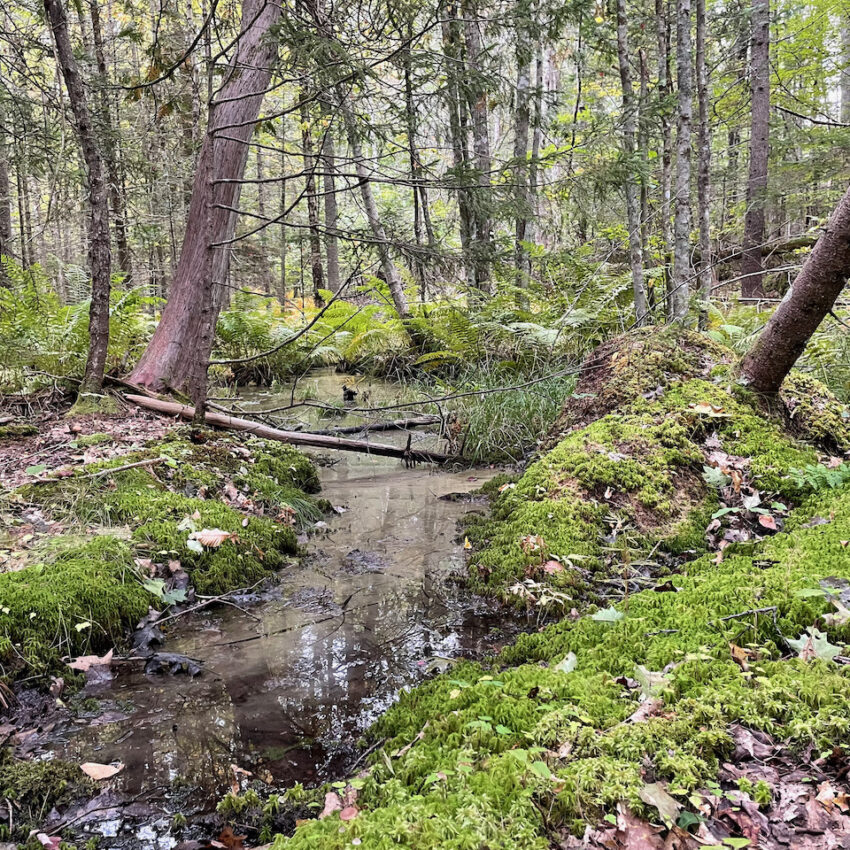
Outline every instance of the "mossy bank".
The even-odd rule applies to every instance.
[[[0,674],[7,682],[20,677],[54,673],[68,656],[102,652],[122,640],[151,606],[161,608],[184,595],[169,596],[170,578],[177,571],[188,575],[189,584],[197,593],[209,596],[252,585],[272,575],[297,554],[296,526],[319,518],[325,506],[310,495],[318,490],[318,477],[312,462],[291,447],[254,441],[241,443],[209,433],[199,446],[182,430],[141,450],[100,463],[58,472],[52,479],[22,487],[6,497],[5,511],[13,523],[24,523],[34,514],[61,523],[63,534],[38,536],[31,544],[29,563],[23,569],[0,574]],[[223,539],[206,545],[198,540],[204,530],[218,529]]]
[[[501,848],[548,848],[627,809],[636,817],[672,826],[651,802],[659,785],[689,817],[684,830],[701,824],[699,803],[715,784],[720,766],[734,752],[734,723],[782,741],[787,753],[831,751],[850,729],[850,674],[833,660],[850,640],[845,610],[836,593],[850,576],[846,542],[850,537],[850,490],[839,486],[817,494],[796,471],[818,462],[818,442],[842,445],[847,433],[793,427],[765,415],[735,386],[728,353],[693,333],[676,336],[643,331],[608,347],[568,404],[551,449],[496,498],[492,517],[471,533],[477,547],[470,562],[477,585],[510,597],[515,584],[530,581],[563,594],[578,609],[539,632],[523,636],[489,664],[461,663],[429,683],[405,693],[371,731],[371,740],[383,742],[345,794],[356,794],[356,811],[303,822],[291,836],[276,836],[275,850],[290,848]],[[645,580],[598,606],[589,603],[612,577],[634,574]],[[756,806],[769,807],[775,791],[754,776],[735,790]],[[835,427],[846,422],[839,405],[827,396],[824,411]],[[323,794],[306,794],[317,815],[324,804]],[[305,806],[303,789],[293,789],[285,797]],[[721,538],[726,527],[738,534],[738,543]]]

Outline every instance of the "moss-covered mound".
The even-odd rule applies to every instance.
[[[280,569],[297,553],[296,524],[320,517],[323,507],[305,492],[318,490],[317,472],[308,459],[290,447],[253,441],[245,445],[215,436],[201,446],[189,441],[180,433],[137,452],[83,467],[65,477],[21,488],[9,498],[18,511],[35,508],[67,525],[67,534],[40,541],[38,561],[18,572],[0,573],[0,674],[8,679],[24,673],[43,673],[55,669],[63,657],[102,651],[116,643],[148,610],[149,605],[160,606],[168,602],[163,581],[149,581],[160,572],[167,580],[176,569],[186,573],[196,592],[210,596],[254,584]],[[217,530],[223,539],[202,543],[204,530]]]
[[[728,352],[694,334],[674,336],[644,331],[604,348],[594,361],[607,375],[590,399],[580,395],[564,414],[560,439],[514,483],[501,484],[492,517],[470,531],[477,581],[496,591],[529,576],[579,605],[575,585],[601,586],[608,578],[631,574],[640,558],[664,560],[665,581],[647,581],[613,605],[589,606],[534,634],[525,635],[488,665],[466,663],[401,696],[370,734],[386,741],[370,758],[370,767],[344,794],[357,790],[356,809],[302,823],[291,837],[277,836],[274,850],[328,850],[358,845],[375,850],[404,847],[420,850],[525,850],[584,845],[566,840],[615,817],[619,806],[655,823],[673,822],[655,808],[659,787],[686,816],[669,846],[689,847],[682,837],[705,820],[699,803],[715,792],[720,765],[734,756],[734,723],[782,743],[788,754],[837,751],[850,728],[850,667],[837,663],[850,641],[850,616],[840,594],[850,576],[850,489],[838,487],[812,496],[796,470],[818,462],[816,442],[829,443],[809,426],[796,432],[815,441],[803,442],[754,407],[730,380]],[[754,776],[734,789],[754,809],[770,804],[774,790]],[[722,530],[731,516],[753,524],[722,541],[706,538],[707,526]],[[835,401],[826,398],[825,411],[836,414]],[[325,803],[320,792],[314,802],[317,814]],[[625,846],[614,840],[586,846]]]
[[[706,467],[724,468],[724,458],[734,458],[742,473],[735,486],[758,494],[758,502],[792,504],[802,491],[794,471],[818,462],[817,445],[830,448],[832,427],[843,441],[843,407],[810,377],[794,377],[797,416],[792,437],[784,423],[770,419],[735,385],[728,351],[693,332],[646,329],[606,344],[587,362],[575,397],[569,401],[559,423],[564,435],[513,484],[506,485],[494,499],[492,517],[471,527],[469,535],[477,550],[472,559],[473,576],[480,585],[505,595],[521,579],[543,580],[559,589],[586,588],[588,576],[654,552],[693,556],[706,548],[705,530],[718,506],[718,482]]]

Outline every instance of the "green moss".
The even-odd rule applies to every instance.
[[[787,376],[780,391],[780,395],[787,409],[792,424],[803,437],[831,451],[845,452],[850,450],[850,411],[847,406],[838,401],[825,385],[812,376],[795,370]]]
[[[32,566],[17,572],[0,574],[0,661],[3,675],[7,678],[22,668],[36,672],[45,672],[56,667],[63,656],[100,652],[113,645],[148,609],[150,594],[142,588],[134,567],[131,547],[113,537],[97,537],[85,545],[63,551],[52,561]]]
[[[36,426],[30,423],[10,423],[5,425],[0,425],[0,440],[17,440],[38,434],[38,430]]]
[[[711,555],[698,558],[673,580],[679,592],[645,591],[632,596],[618,621],[566,620],[537,633],[524,635],[489,668],[466,662],[401,697],[370,733],[388,741],[373,758],[371,773],[357,802],[364,810],[356,820],[342,824],[336,816],[300,826],[292,838],[277,837],[275,848],[343,848],[356,838],[369,848],[475,848],[492,845],[512,849],[548,846],[547,830],[573,829],[577,834],[625,801],[640,815],[654,816],[640,796],[646,769],[682,800],[716,778],[719,765],[731,755],[730,723],[760,729],[795,748],[828,749],[846,739],[850,726],[850,671],[841,665],[785,659],[784,637],[796,637],[827,611],[823,597],[797,594],[829,576],[849,577],[850,569],[841,541],[850,538],[850,490],[810,500],[788,522],[793,531],[759,543],[752,554],[728,556],[718,566]],[[663,700],[663,711],[638,722],[625,722],[641,705],[640,694],[621,676],[642,680],[652,697]],[[746,672],[731,658],[730,641],[757,650]],[[563,674],[554,665],[571,652],[576,654],[575,670]],[[829,637],[840,646],[850,638],[849,629],[831,627]],[[830,524],[804,527],[811,515],[832,516]],[[777,616],[748,614],[747,610],[774,607]],[[761,803],[771,789],[760,788]]]
[[[78,448],[88,447],[101,445],[113,442],[113,438],[111,434],[99,432],[87,435],[83,435],[78,437],[73,441],[72,445]]]
[[[4,837],[16,837],[22,840],[28,836],[30,829],[41,825],[53,807],[65,805],[96,791],[95,784],[86,778],[78,766],[61,760],[41,761],[16,761],[8,750],[0,750],[0,798],[14,803],[16,807],[14,819],[15,833]]]
[[[108,395],[92,393],[80,393],[77,398],[74,404],[66,415],[66,418],[95,414],[112,414],[117,413],[118,408],[116,400],[112,396]]]

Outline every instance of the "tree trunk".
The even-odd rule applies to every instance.
[[[323,303],[320,292],[325,287],[322,257],[318,198],[316,194],[315,170],[318,161],[314,155],[311,122],[307,103],[308,93],[302,89],[300,108],[302,136],[302,149],[305,174],[305,190],[308,212],[311,275],[312,279],[314,302],[319,306]]]
[[[741,373],[743,379],[754,391],[765,394],[775,394],[825,316],[831,311],[850,274],[850,189],[848,189],[833,213],[825,229],[794,282],[790,291],[768,322],[755,344],[743,361]]]
[[[284,217],[287,207],[286,189],[287,185],[286,170],[286,115],[280,119],[280,172],[281,176],[280,185],[280,203],[279,207],[280,225],[280,274],[278,298],[282,306],[286,304],[287,297],[287,282],[286,278],[287,264],[287,229],[285,224]]]
[[[108,188],[113,228],[118,252],[118,269],[123,274],[125,285],[132,281],[132,259],[128,239],[126,223],[126,206],[123,190],[123,182],[119,165],[115,141],[116,137],[109,103],[107,70],[100,18],[98,0],[90,0],[89,5],[98,74],[98,109],[101,126],[99,135],[102,140],[102,152],[109,183]]]
[[[74,119],[75,127],[86,168],[89,194],[89,212],[90,216],[88,256],[92,282],[89,323],[89,349],[80,393],[99,393],[103,382],[109,338],[109,308],[111,277],[111,258],[107,188],[103,158],[93,126],[86,98],[86,91],[73,52],[65,10],[60,0],[44,0],[46,13],[55,43],[57,60],[64,78]]]
[[[264,150],[262,145],[257,144],[256,151],[257,203],[257,209],[261,222],[266,222],[266,196]],[[270,296],[272,291],[271,277],[267,270],[267,256],[266,245],[268,228],[264,228],[258,233],[260,246],[262,283],[263,291]]]
[[[530,216],[528,147],[531,112],[531,77],[533,49],[530,28],[532,11],[528,2],[518,2],[516,9],[516,56],[517,72],[515,96],[513,171],[515,203],[515,286],[525,289],[528,285],[528,252],[525,247]]]
[[[461,48],[456,6],[450,2],[446,7],[445,18],[442,23],[443,52],[445,57],[446,91],[447,108],[449,116],[449,134],[451,141],[454,178],[457,185],[456,189],[459,220],[459,234],[465,274],[470,290],[474,285],[474,271],[470,256],[471,248],[472,230],[469,191],[467,187],[467,167],[466,136],[462,118],[463,108],[460,91]]]
[[[378,210],[371,187],[370,176],[365,163],[358,130],[353,112],[343,98],[343,93],[339,90],[340,109],[342,113],[357,175],[365,211],[379,256],[382,270],[399,318],[406,319],[410,314],[402,279],[390,255],[389,241],[379,216]]]
[[[327,272],[327,288],[334,293],[338,292],[341,284],[339,260],[339,248],[337,232],[338,222],[338,209],[335,178],[336,158],[333,131],[333,125],[329,124],[325,129],[321,153],[324,171],[323,185],[324,195],[324,219],[325,233],[324,237]],[[330,122],[330,112],[326,108],[325,112]]]
[[[645,324],[648,318],[647,302],[643,272],[643,259],[641,247],[641,225],[639,188],[635,171],[636,158],[637,105],[633,89],[625,0],[617,0],[617,44],[623,108],[623,130],[624,176],[631,266],[636,322],[638,326]]]
[[[689,283],[691,274],[690,251],[691,212],[690,207],[691,155],[691,130],[693,87],[692,81],[691,12],[690,0],[677,0],[677,57],[678,113],[676,178],[676,199],[674,229],[674,259],[672,295],[672,320],[683,321],[687,316],[690,292]]]
[[[655,0],[655,13],[658,66],[658,87],[660,102],[660,128],[662,147],[661,155],[660,196],[659,211],[666,299],[666,310],[668,318],[673,315],[672,291],[672,234],[671,227],[672,211],[671,207],[672,193],[672,124],[670,112],[671,79],[670,66],[670,31],[666,5],[666,0]]]
[[[217,97],[211,102],[207,133],[201,146],[183,244],[167,304],[155,333],[129,381],[151,389],[170,387],[179,390],[194,389],[193,396],[206,390],[197,375],[205,375],[212,343],[214,327],[220,308],[229,266],[230,244],[234,234],[237,216],[234,210],[238,203],[248,149],[277,52],[276,40],[266,36],[280,19],[281,5],[260,0],[242,0],[242,35]]]
[[[707,327],[708,311],[713,283],[710,222],[711,189],[710,182],[711,142],[709,115],[710,98],[706,49],[706,0],[696,0],[696,57],[699,124],[698,129],[698,175],[697,179],[700,258],[699,269],[700,308],[699,317],[699,327],[702,331]]]
[[[749,152],[749,163],[744,230],[744,253],[741,266],[742,284],[741,291],[742,297],[758,297],[764,295],[764,277],[760,247],[765,237],[765,205],[768,176],[770,91],[769,84],[769,28],[770,0],[753,0],[750,69],[751,97],[751,126]]]
[[[841,59],[842,65],[840,75],[840,121],[845,124],[850,123],[850,11],[843,11],[841,25]]]
[[[12,247],[13,233],[11,213],[11,194],[8,169],[9,157],[4,128],[5,124],[5,115],[0,109],[0,255],[6,257],[13,257]],[[0,268],[0,285],[7,285],[8,281],[1,265]]]

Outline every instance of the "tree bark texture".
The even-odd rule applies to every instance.
[[[83,380],[80,389],[80,393],[100,393],[105,369],[109,337],[109,308],[111,281],[111,256],[109,223],[108,194],[103,156],[93,125],[87,102],[86,90],[73,52],[66,13],[61,0],[44,0],[46,13],[55,44],[57,60],[64,78],[74,119],[75,127],[87,174],[89,215],[88,256],[92,281],[89,323],[89,347]]]
[[[711,133],[709,117],[710,96],[706,50],[706,0],[696,0],[696,56],[698,111],[698,171],[697,180],[700,259],[699,264],[699,282],[700,300],[699,327],[704,330],[707,325],[707,319],[713,281],[711,249],[710,215],[711,195],[710,175],[711,155]]]
[[[755,344],[743,361],[741,372],[743,381],[759,394],[775,394],[825,316],[832,310],[850,275],[850,187],[831,216],[825,231],[816,244],[785,298],[770,319]]]
[[[526,2],[517,5],[516,49],[517,78],[515,91],[514,146],[515,219],[515,285],[520,288],[527,288],[529,257],[525,246],[530,216],[528,147],[531,115],[531,96],[532,46],[530,28],[530,10]]]
[[[636,170],[637,103],[633,89],[628,32],[628,24],[625,0],[617,0],[617,44],[623,108],[623,143],[624,177],[629,237],[629,248],[636,322],[639,327],[647,322],[648,315],[647,302],[643,271],[640,204],[640,192]]]
[[[672,129],[670,96],[672,91],[670,68],[670,31],[666,5],[667,0],[655,0],[655,14],[658,67],[658,82],[661,142],[662,141],[659,208],[660,228],[662,240],[663,265],[668,317],[672,317],[672,232],[671,228],[672,212]]]
[[[747,186],[744,231],[744,254],[741,267],[742,281],[741,294],[745,297],[757,297],[764,294],[764,277],[760,248],[765,236],[765,206],[768,177],[770,95],[769,69],[769,28],[770,0],[753,0],[750,69],[751,107],[751,126],[749,150],[749,172]]]
[[[318,159],[314,156],[311,118],[308,106],[308,93],[302,89],[301,96],[300,109],[302,136],[302,151],[305,175],[305,194],[307,202],[311,275],[313,287],[313,298],[317,305],[321,305],[322,301],[320,291],[325,288],[321,244],[318,198],[316,192],[316,182],[315,175]]]
[[[691,9],[690,0],[677,0],[677,58],[678,114],[676,176],[676,196],[674,230],[674,252],[673,283],[671,295],[672,307],[672,319],[682,321],[687,315],[689,302],[691,269],[690,252],[691,211],[690,202],[692,102],[693,98],[691,28]]]
[[[335,175],[336,159],[333,126],[329,125],[325,128],[321,153],[324,172],[323,182],[324,198],[324,220],[325,232],[324,239],[326,259],[327,287],[333,294],[338,292],[341,284],[339,258],[339,246],[337,233],[338,219],[338,210]],[[329,118],[329,113],[325,109],[325,113]]]
[[[241,34],[235,54],[218,94],[211,103],[208,130],[199,154],[185,234],[177,268],[162,318],[145,352],[129,378],[132,382],[150,389],[172,388],[185,391],[200,361],[205,371],[229,267],[230,243],[234,235],[241,184],[250,143],[277,52],[277,43],[268,33],[280,19],[281,5],[263,0],[243,0]]]

